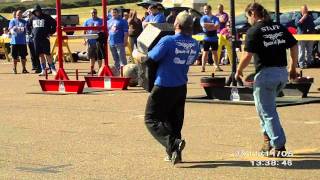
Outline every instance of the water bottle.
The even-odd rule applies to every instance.
[[[59,83],[59,92],[65,92],[65,88],[64,83],[65,82],[61,81]]]
[[[240,97],[238,91],[239,90],[235,87],[232,87],[231,89],[230,100],[233,101],[240,101]]]

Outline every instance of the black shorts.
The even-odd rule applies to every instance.
[[[94,43],[96,44],[92,44],[88,45],[88,50],[87,48],[88,54],[88,58],[91,59],[98,60],[102,60],[104,57],[104,52],[101,48],[101,47],[100,43]]]
[[[27,45],[12,45],[12,54],[11,52],[13,59],[18,59],[20,57],[22,59],[26,59],[27,54],[28,56],[27,49]]]
[[[203,45],[204,51],[209,51],[211,46],[211,50],[213,51],[217,51],[218,47],[218,41],[212,42],[207,41],[203,41]]]
[[[34,41],[34,45],[35,51],[37,55],[44,54],[49,55],[51,54],[50,49],[50,40],[47,38],[43,38],[45,39],[35,39]]]

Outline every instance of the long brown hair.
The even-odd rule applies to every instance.
[[[271,20],[270,16],[268,12],[261,4],[257,3],[252,3],[248,4],[248,5],[245,10],[246,13],[251,16],[253,13],[254,12],[256,16],[262,19],[264,20],[262,21],[269,21]]]

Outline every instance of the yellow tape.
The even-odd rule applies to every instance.
[[[302,41],[320,41],[320,34],[301,34],[297,35],[295,35],[293,36],[297,39],[295,40]]]
[[[294,35],[295,38],[299,41],[320,41],[320,34],[301,34],[297,35]],[[204,35],[194,35],[192,36],[195,40],[199,41],[202,41],[204,37]],[[80,43],[85,41],[82,39],[69,39],[68,42],[76,43]],[[10,39],[9,38],[5,38],[4,41],[6,43],[10,43]],[[55,38],[50,38],[51,43],[54,43]]]
[[[294,35],[295,38],[299,41],[320,41],[320,34],[298,34]],[[202,41],[204,37],[204,35],[194,35],[192,36],[195,40],[199,41]],[[244,41],[243,38],[242,41]]]

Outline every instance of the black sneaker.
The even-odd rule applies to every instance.
[[[13,74],[17,74],[17,72],[16,68],[13,68]]]
[[[180,163],[182,162],[181,153],[185,146],[185,140],[183,139],[181,140],[179,140],[178,146],[173,152],[171,157],[171,161],[173,165],[178,164],[176,163]]]
[[[22,72],[22,74],[26,74],[29,73],[25,68]]]
[[[94,69],[92,72],[88,72],[88,75],[92,75],[91,74],[93,75],[97,73],[96,72]]]
[[[38,73],[37,74],[42,72],[42,70],[41,69],[37,69],[37,71],[36,69],[34,73]]]

